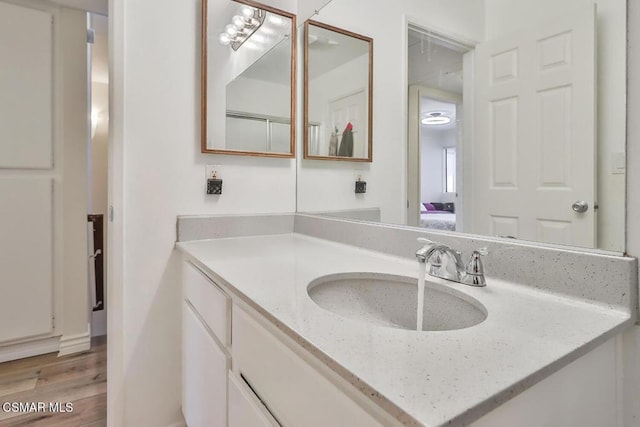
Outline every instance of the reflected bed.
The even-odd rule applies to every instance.
[[[434,229],[442,230],[455,231],[456,227],[456,214],[448,212],[431,212],[427,213],[421,213],[420,218],[420,227]]]

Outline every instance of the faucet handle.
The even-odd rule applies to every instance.
[[[466,272],[467,274],[479,276],[484,274],[484,270],[483,265],[481,260],[481,256],[485,256],[489,254],[488,248],[484,247],[477,250],[473,251],[471,258],[466,268]]]
[[[429,244],[433,244],[436,243],[431,240],[423,237],[418,237],[417,240],[420,243]]]

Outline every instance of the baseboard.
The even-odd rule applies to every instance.
[[[59,352],[58,357],[90,350],[91,344],[90,346],[91,340],[90,331],[81,334],[71,335],[64,335],[60,337]]]
[[[60,337],[49,337],[21,343],[8,345],[0,347],[0,363],[49,353],[58,352],[60,348]]]
[[[180,422],[168,425],[167,427],[187,427],[187,425],[185,421],[182,421]]]
[[[106,309],[97,311],[93,311],[91,315],[91,335],[96,336],[107,335],[107,322]]]

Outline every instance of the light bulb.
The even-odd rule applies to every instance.
[[[237,15],[233,17],[231,23],[235,26],[237,30],[241,30],[244,28],[245,24],[245,19],[242,17],[238,15]]]
[[[254,9],[250,7],[246,6],[247,7],[243,7],[241,12],[245,19],[249,19],[253,17],[254,15]]]
[[[284,19],[279,16],[274,15],[270,15],[269,17],[269,21],[273,24],[277,26],[281,26],[285,23]]]
[[[225,32],[223,32],[219,34],[218,37],[219,42],[223,45],[229,45],[231,40],[231,37]]]
[[[230,37],[234,37],[237,35],[238,31],[234,25],[230,24],[229,24],[225,26],[225,31]]]

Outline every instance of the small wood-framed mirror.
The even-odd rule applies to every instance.
[[[290,158],[295,157],[296,70],[296,15],[251,0],[202,0],[202,42],[201,147],[203,153],[208,153]]]
[[[308,20],[304,26],[304,132],[304,159],[313,159],[365,162],[372,162],[373,39],[368,37],[316,21]]]

